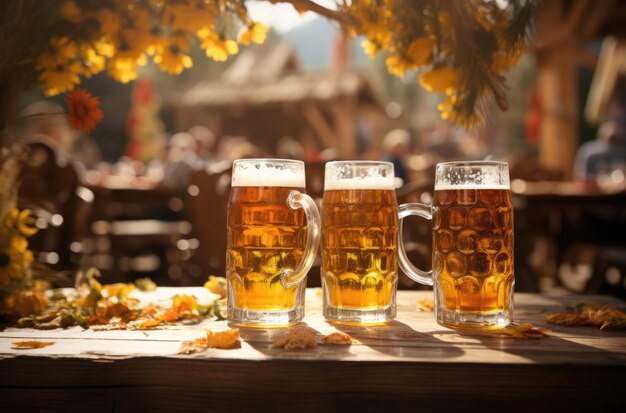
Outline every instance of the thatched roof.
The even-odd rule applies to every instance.
[[[253,106],[302,102],[326,102],[345,97],[354,97],[360,104],[376,106],[382,109],[382,105],[368,80],[362,75],[354,71],[336,72],[304,72],[294,50],[284,42],[272,47],[251,47],[242,52],[220,79],[198,83],[181,95],[178,105],[184,107],[205,106],[214,107],[238,105]]]

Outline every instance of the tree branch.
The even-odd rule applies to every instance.
[[[272,4],[283,3],[291,4],[296,10],[300,11],[304,10],[314,12],[327,18],[338,22],[344,24],[350,23],[350,20],[348,16],[340,12],[333,10],[329,9],[318,4],[311,0],[269,0]]]

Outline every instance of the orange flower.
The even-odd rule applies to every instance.
[[[77,88],[71,92],[67,93],[68,119],[72,127],[88,132],[94,129],[97,123],[101,121],[103,117],[103,113],[99,107],[100,99],[93,96],[88,92],[79,88]]]

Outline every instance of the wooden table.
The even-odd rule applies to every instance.
[[[386,327],[339,327],[359,341],[349,347],[319,345],[317,349],[291,351],[271,348],[272,337],[284,330],[247,329],[240,331],[244,341],[238,350],[212,350],[189,356],[177,355],[180,342],[203,336],[203,328],[218,330],[227,329],[226,321],[204,321],[201,325],[189,326],[179,325],[151,331],[109,331],[97,332],[75,328],[47,331],[10,328],[0,332],[0,411],[11,412],[25,409],[59,411],[188,411],[358,411],[471,411],[478,410],[510,412],[551,411],[625,411],[626,333],[600,331],[590,327],[563,327],[547,325],[542,319],[545,311],[562,310],[562,303],[592,300],[624,305],[608,297],[582,297],[552,298],[528,294],[516,294],[516,319],[551,328],[554,336],[538,340],[523,340],[487,334],[464,334],[436,325],[432,313],[416,311],[418,299],[433,297],[430,292],[402,291],[398,295],[398,320]],[[323,335],[337,330],[322,319],[319,289],[309,289],[307,293],[306,325]],[[11,350],[11,341],[42,340],[57,343],[47,348],[29,350]]]

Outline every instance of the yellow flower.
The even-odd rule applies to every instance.
[[[418,67],[403,57],[398,55],[392,55],[387,58],[385,62],[389,72],[394,75],[400,77],[404,76],[405,72],[410,70],[414,70]]]
[[[105,67],[105,57],[97,53],[96,49],[93,48],[87,45],[82,47],[83,67],[83,73],[88,77],[103,71]]]
[[[214,32],[210,31],[202,41],[201,46],[205,51],[206,55],[216,61],[226,61],[230,55],[235,55],[239,51],[237,43],[235,41],[228,39],[223,40]]]
[[[28,242],[24,236],[17,234],[16,234],[11,237],[9,244],[8,250],[14,252],[22,254],[27,250],[28,246]]]
[[[78,51],[78,48],[75,42],[70,40],[68,37],[58,37],[50,39],[50,43],[54,51],[54,54],[61,60],[69,60],[74,59]]]
[[[22,280],[27,276],[26,272],[33,260],[32,252],[27,250],[28,244],[27,240],[23,237],[19,235],[13,235],[8,245],[4,250],[0,251],[0,284],[5,284],[14,280]]]
[[[137,53],[133,51],[128,50],[116,53],[108,62],[108,74],[116,80],[122,83],[127,83],[137,78],[138,74],[138,65],[141,59],[141,56],[137,56]]]
[[[415,40],[411,42],[407,49],[406,54],[414,65],[418,67],[427,65],[431,63],[433,49],[436,43],[435,39],[431,37],[423,37]]]
[[[44,93],[48,96],[52,96],[72,90],[76,85],[80,83],[80,79],[79,74],[81,70],[80,65],[73,65],[64,68],[62,67],[57,70],[42,71],[39,76],[39,80],[43,83]]]
[[[18,215],[15,220],[15,225],[20,234],[25,237],[29,237],[33,235],[38,232],[38,230],[35,225],[35,219],[32,215],[31,210],[25,209],[20,211]]]
[[[160,40],[157,36],[153,34],[151,30],[146,30],[142,28],[129,28],[122,30],[122,36],[129,49],[135,52],[139,56],[150,48],[158,45]]]
[[[105,57],[111,57],[114,55],[116,48],[114,44],[110,41],[104,39],[100,39],[102,40],[96,41],[93,45],[95,52],[98,54]]]
[[[424,89],[430,92],[445,92],[450,95],[457,91],[460,83],[460,72],[454,68],[446,66],[441,66],[443,67],[436,68],[430,71],[422,73],[419,78],[419,82]]]
[[[259,44],[263,43],[267,37],[268,28],[261,23],[255,22],[250,22],[240,33],[238,37],[238,41],[244,45],[248,45],[252,42]]]
[[[361,45],[363,47],[365,54],[369,56],[370,58],[374,58],[377,53],[381,50],[387,48],[391,42],[392,36],[390,32],[386,31],[382,33],[376,33],[372,36],[362,42]]]
[[[153,60],[164,71],[171,74],[179,74],[186,68],[192,67],[193,63],[191,57],[186,54],[188,50],[189,46],[188,40],[181,36],[172,36],[172,37],[165,39],[162,44],[157,47],[157,50]]]
[[[437,108],[441,113],[441,118],[445,120],[445,119],[449,119],[451,115],[454,111],[454,107],[457,103],[458,99],[456,95],[451,95],[453,96],[449,96],[438,105]]]
[[[362,41],[361,45],[366,55],[370,57],[370,58],[374,58],[379,50],[379,46],[374,42],[366,39]]]

